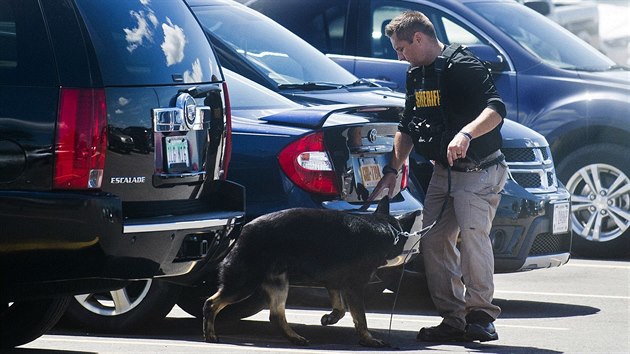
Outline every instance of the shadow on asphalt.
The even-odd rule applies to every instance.
[[[521,318],[525,319],[538,318],[554,318],[584,316],[599,313],[599,309],[594,307],[570,304],[538,301],[514,300],[495,298],[494,303],[502,308],[501,318]],[[391,314],[389,313],[399,314],[436,316],[436,321],[439,322],[435,308],[428,294],[424,293],[403,293],[397,299],[394,293],[383,293],[382,295],[366,298],[366,308],[368,312]],[[312,289],[292,288],[290,292],[287,307],[302,308],[315,307],[325,309],[330,307],[326,291],[322,289]]]
[[[310,346],[302,347],[308,354],[308,350],[316,350],[333,352],[350,350],[360,352],[419,351],[430,351],[443,352],[448,345],[448,351],[475,353],[491,353],[504,354],[508,353],[527,354],[534,352],[542,354],[556,354],[561,352],[533,347],[526,347],[488,344],[480,343],[451,343],[447,345],[439,343],[420,343],[415,340],[416,331],[388,330],[370,330],[375,337],[386,341],[392,345],[388,348],[368,348],[358,345],[358,339],[353,328],[345,327],[310,325],[291,323],[292,328],[298,333],[310,340]],[[233,323],[217,323],[217,332],[221,344],[226,344],[243,347],[244,352],[248,348],[261,348],[283,350],[298,349],[281,336],[278,330],[268,322],[264,321],[241,320]],[[120,338],[181,340],[191,342],[203,342],[203,337],[201,331],[202,325],[200,320],[193,318],[167,318],[162,321],[133,334],[119,334],[83,333],[76,331],[65,331],[57,329],[49,334],[80,336],[92,336]],[[87,354],[84,352],[62,351],[46,351],[30,349],[19,349],[10,353],[21,354]],[[208,349],[212,350],[213,343],[208,343]]]
[[[283,338],[277,329],[266,321],[242,320],[237,322],[217,323],[217,332],[221,343],[242,346],[244,351],[248,347],[273,348],[280,350],[297,349]],[[133,333],[108,334],[104,333],[88,333],[56,327],[50,334],[80,336],[93,336],[119,338],[161,339],[203,342],[202,321],[195,318],[167,318]],[[312,342],[304,349],[331,351],[349,350],[356,351],[376,351],[372,348],[365,348],[358,345],[358,339],[353,328],[345,327],[310,325],[291,323],[292,329]],[[535,301],[518,301],[497,299],[496,303],[503,308],[502,318],[537,318],[583,316],[600,311],[593,307]],[[366,299],[367,312],[386,314],[390,314],[396,300],[395,314],[435,316],[437,324],[439,318],[429,297],[425,294],[404,295],[397,299],[391,292]],[[413,351],[424,350],[441,351],[445,350],[445,344],[435,343],[420,343],[415,340],[417,331],[370,329],[373,335],[390,343],[392,348],[379,348],[377,352],[392,351]],[[297,289],[291,290],[287,307],[293,308],[321,310],[321,315],[330,310],[326,291],[322,289]],[[560,352],[533,347],[508,346],[483,343],[450,343],[447,351],[462,351],[476,353],[533,353],[554,354]],[[81,352],[49,351],[19,349],[10,353],[25,354],[86,354]],[[207,343],[211,351],[213,344]]]

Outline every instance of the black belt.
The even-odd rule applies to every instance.
[[[487,158],[478,163],[473,162],[469,160],[455,160],[451,169],[458,172],[477,172],[498,164],[505,160],[505,156],[498,150],[498,156],[493,157],[496,153],[492,154]]]

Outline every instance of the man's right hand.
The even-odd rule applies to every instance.
[[[388,197],[392,200],[397,180],[397,175],[393,173],[386,173],[381,179],[368,198],[368,201],[372,201],[376,199],[385,189],[388,189]]]

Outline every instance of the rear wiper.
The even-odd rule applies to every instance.
[[[207,96],[209,92],[218,91],[220,90],[216,84],[207,84],[205,85],[200,85],[194,86],[189,88],[181,89],[177,92],[187,93],[191,95],[192,97],[197,98],[205,97]]]
[[[281,90],[288,89],[292,89],[313,90],[323,90],[334,89],[345,88],[346,85],[334,83],[322,82],[305,82],[298,84],[279,84],[277,88]]]

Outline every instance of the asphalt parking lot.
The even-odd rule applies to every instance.
[[[325,300],[318,296],[298,290],[291,292],[287,318],[296,331],[311,340],[311,346],[300,348],[293,347],[268,323],[266,311],[231,325],[219,325],[218,332],[221,342],[216,344],[204,343],[201,333],[201,322],[176,307],[164,321],[147,325],[141,332],[116,334],[86,333],[58,328],[33,342],[16,349],[13,353],[30,354],[55,353],[199,353],[203,352],[240,353],[275,353],[302,352],[306,353],[373,352],[395,351],[415,353],[427,352],[450,353],[630,353],[630,259],[613,261],[573,259],[563,267],[522,273],[496,275],[495,301],[504,311],[496,323],[500,338],[496,342],[455,344],[419,343],[414,338],[420,327],[438,324],[439,320],[426,294],[406,294],[398,300],[392,317],[391,312],[395,296],[389,292],[367,302],[369,327],[374,335],[388,341],[392,347],[376,350],[358,346],[349,315],[334,326],[322,327],[318,321],[326,310]]]

